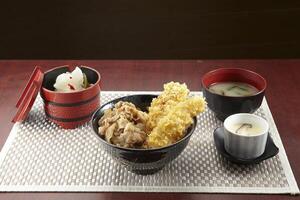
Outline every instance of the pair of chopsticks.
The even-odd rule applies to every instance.
[[[43,78],[43,73],[40,68],[41,67],[36,66],[32,74],[31,74],[30,78],[25,87],[17,103],[16,104],[16,108],[17,106],[18,110],[16,114],[12,120],[12,122],[16,122],[23,121],[26,119],[27,115],[30,111],[42,84]]]

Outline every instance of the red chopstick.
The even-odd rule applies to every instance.
[[[30,78],[21,94],[21,95],[16,104],[17,109],[18,108],[23,100],[24,100],[24,98],[32,84],[34,80],[36,80],[39,76],[36,75],[39,73],[41,73],[41,70],[39,66],[36,66],[33,72],[30,77]]]
[[[31,108],[32,104],[33,105],[35,98],[32,97],[37,94],[39,90],[39,89],[38,85],[36,81],[33,81],[29,88],[25,96],[23,96],[23,99],[18,110],[16,114],[12,120],[12,122],[24,121],[27,115],[25,114],[28,113]]]

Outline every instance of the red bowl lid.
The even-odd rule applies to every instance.
[[[41,71],[40,67],[36,66],[33,72],[30,77],[29,81],[27,83],[19,99],[16,104],[16,106],[18,109],[16,114],[12,120],[12,122],[20,122],[25,120],[29,113],[32,107],[40,89],[43,81],[44,75],[45,74]]]

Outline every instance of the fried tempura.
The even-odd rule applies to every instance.
[[[192,97],[188,97],[189,91],[185,84],[180,85],[179,83],[170,82],[164,86],[165,90],[158,98],[153,101],[149,110],[148,127],[151,131],[146,140],[145,144],[146,148],[150,148],[161,147],[169,145],[176,142],[182,138],[185,134],[186,129],[193,123],[193,117],[204,111],[206,103],[204,99],[198,96]]]
[[[189,91],[186,85],[187,84],[181,84],[177,82],[170,82],[166,84],[164,84],[164,90],[161,95],[160,95],[156,98],[152,100],[151,105],[149,108],[149,119],[147,122],[147,127],[150,132],[154,127],[158,126],[157,125],[159,120],[163,117],[176,105],[180,102],[184,101],[188,97]]]

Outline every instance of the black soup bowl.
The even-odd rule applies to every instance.
[[[143,111],[148,112],[147,110],[151,103],[152,99],[157,97],[157,95],[131,95],[129,96],[125,96],[111,101],[101,106],[94,114],[91,121],[94,132],[99,141],[99,143],[104,149],[114,159],[126,167],[128,170],[137,174],[152,174],[162,169],[165,165],[169,163],[177,157],[184,150],[188,143],[195,129],[197,121],[196,116],[192,125],[186,130],[186,134],[182,139],[171,145],[165,147],[152,149],[142,149],[126,148],[117,146],[109,143],[103,138],[98,134],[98,123],[99,119],[103,116],[105,110],[113,108],[116,103],[120,101],[125,101],[133,103],[135,106]]]
[[[229,116],[233,114],[240,113],[254,113],[260,106],[262,102],[265,92],[267,84],[265,79],[260,75],[252,71],[240,68],[221,68],[214,70],[207,73],[202,77],[203,94],[206,99],[208,106],[215,114],[217,118],[223,121]],[[258,93],[250,96],[238,97],[225,96],[213,93],[209,89],[210,85],[220,82],[241,82],[250,84],[258,89]]]

